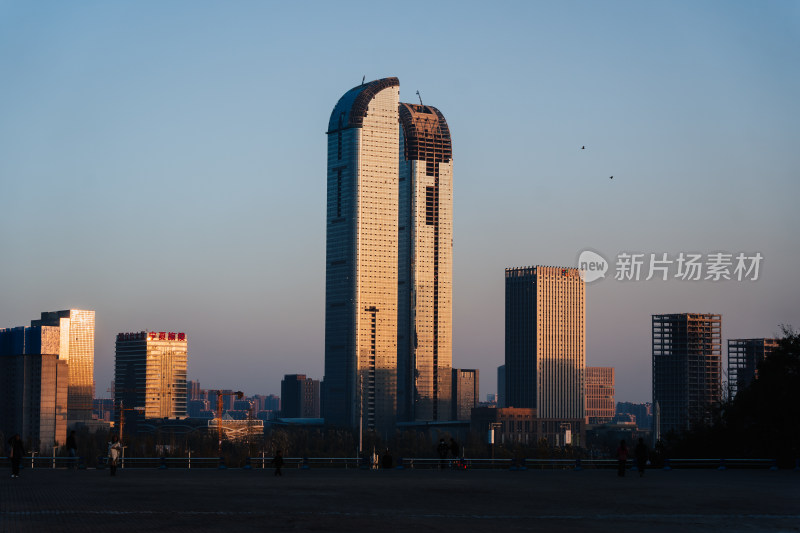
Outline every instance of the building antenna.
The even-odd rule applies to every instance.
[[[363,74],[362,79],[361,85],[364,85],[365,79],[365,74],[364,76]]]
[[[416,93],[420,101],[420,105],[422,106],[425,104],[423,104],[419,90],[417,90]]]

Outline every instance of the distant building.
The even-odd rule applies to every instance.
[[[42,326],[59,327],[61,334],[59,353],[59,359],[67,360],[69,371],[68,406],[68,423],[70,427],[77,423],[86,423],[92,419],[92,404],[94,397],[94,351],[95,329],[95,311],[89,310],[70,309],[61,311],[47,312],[41,312],[41,319],[31,321],[31,327]]]
[[[479,407],[472,411],[470,431],[484,435],[488,434],[489,429],[494,428],[494,438],[496,444],[522,444],[533,445],[544,439],[550,446],[578,445],[585,441],[585,425],[583,420],[577,420],[565,421],[561,419],[554,419],[538,418],[536,409],[528,408],[501,408]]]
[[[114,421],[119,422],[121,405],[129,411],[125,413],[126,423],[135,416],[137,420],[161,418],[175,418],[179,419],[187,417],[187,382],[186,378],[188,342],[185,333],[163,332],[118,333],[116,340],[115,371],[115,396],[117,412]]]
[[[495,400],[498,408],[506,407],[506,365],[500,365],[497,369],[497,395]]]
[[[625,423],[634,422],[639,429],[648,430],[652,429],[653,417],[653,405],[649,402],[643,403],[620,402],[616,403],[615,423]]]
[[[470,421],[471,410],[479,404],[479,371],[476,369],[452,369],[452,400],[453,412],[450,418],[452,420]]]
[[[732,400],[739,391],[748,386],[753,380],[757,378],[758,366],[768,355],[778,347],[778,339],[772,338],[754,338],[750,339],[728,339],[728,376],[729,396]]]
[[[505,272],[505,330],[506,404],[510,407],[535,409],[539,417],[546,420],[557,420],[566,427],[573,427],[573,434],[582,434],[576,430],[585,424],[585,389],[584,378],[585,356],[585,284],[577,268],[535,266],[518,268],[507,268]]]
[[[187,401],[198,400],[203,399],[207,399],[207,392],[205,392],[205,398],[203,394],[203,389],[201,389],[199,381],[187,380]]]
[[[61,332],[59,327],[35,326],[0,329],[0,400],[2,404],[0,411],[0,429],[7,438],[18,433],[28,446],[39,453],[48,454],[56,447],[65,444],[68,418],[68,387],[69,371],[66,360],[60,357]]]
[[[286,375],[281,383],[282,414],[281,418],[320,418],[320,382],[307,377],[303,374]]]
[[[615,400],[614,396],[615,386],[615,376],[613,367],[586,367],[586,404],[585,413],[588,424],[601,424],[613,421],[615,414]]]
[[[711,420],[711,408],[721,401],[721,314],[685,314],[652,315],[652,358],[653,362],[652,381],[653,402],[656,413],[655,438],[659,439],[670,431],[682,432],[694,426],[708,424]]]

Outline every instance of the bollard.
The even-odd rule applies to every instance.
[[[580,458],[576,458],[576,460],[574,470],[577,471],[582,471],[582,465],[581,460]]]
[[[663,470],[668,471],[672,469],[670,465],[670,459],[665,457],[664,462]]]
[[[166,463],[166,457],[163,457],[163,455],[160,459],[160,464],[159,469],[164,470],[166,470],[168,467]]]
[[[219,462],[218,469],[225,469],[227,468],[224,462],[224,457],[222,456],[219,457]]]
[[[247,470],[251,470],[252,468],[251,463],[251,459],[250,457],[246,457],[245,466],[244,464],[243,469]]]
[[[725,459],[720,458],[720,463],[717,469],[718,470],[726,470]]]
[[[398,470],[403,470],[404,468],[404,458],[399,456],[398,461],[396,468]]]
[[[777,459],[773,459],[772,466],[771,464],[770,470],[773,471],[777,471],[778,469]]]

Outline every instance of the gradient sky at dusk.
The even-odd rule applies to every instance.
[[[496,391],[496,368],[504,359],[504,267],[541,264],[576,266],[579,252],[589,247],[613,262],[618,252],[760,252],[764,257],[758,281],[615,281],[612,277],[587,285],[587,365],[616,367],[618,401],[650,401],[650,314],[680,312],[722,313],[722,338],[771,336],[785,323],[800,326],[800,238],[800,3],[794,1],[582,2],[106,2],[0,2],[0,327],[26,325],[42,311],[81,307],[97,311],[95,377],[100,397],[113,379],[114,335],[121,331],[185,331],[189,340],[189,377],[207,388],[239,388],[248,393],[279,393],[283,373],[304,373],[323,378],[326,167],[326,127],[337,98],[363,79],[399,76],[401,101],[415,102],[417,91],[448,118],[454,145],[454,367],[481,369],[481,395]]]

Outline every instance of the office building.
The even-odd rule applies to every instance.
[[[53,449],[64,444],[66,439],[68,415],[68,387],[69,371],[66,360],[60,358],[61,348],[61,331],[59,327],[34,326],[0,329],[0,397],[3,407],[0,411],[0,430],[7,438],[18,433],[30,448],[40,454],[51,454]]]
[[[658,439],[672,431],[680,432],[711,421],[711,410],[721,399],[721,314],[652,314],[652,390],[656,421],[654,438]]]
[[[286,375],[281,383],[281,390],[282,408],[281,417],[286,418],[320,418],[320,382],[307,377],[303,374],[296,374],[294,375]]]
[[[399,83],[398,78],[384,78],[354,87],[340,98],[331,115],[328,130],[327,214],[326,222],[325,385],[325,418],[327,423],[355,427],[360,423],[365,430],[393,431],[396,417],[397,362],[398,206],[398,167],[399,133],[398,121]]]
[[[460,421],[469,421],[471,416],[471,410],[479,405],[479,370],[475,369],[452,369],[452,405],[453,411],[449,420]]]
[[[585,285],[577,268],[534,266],[533,267],[507,268],[505,272],[505,297],[506,320],[505,345],[506,403],[508,407],[536,409],[538,418],[558,421],[573,428],[572,435],[581,434],[576,430],[584,426],[585,398],[584,372],[585,362]]]
[[[586,367],[585,371],[586,393],[586,400],[585,415],[588,424],[602,424],[612,422],[616,414],[615,409],[615,376],[613,367]]]
[[[434,421],[451,419],[452,319],[453,172],[451,135],[446,120],[439,110],[431,106],[399,103],[399,212],[398,233],[399,253],[398,288],[398,379],[397,386],[398,418],[403,421]]]
[[[748,386],[758,376],[758,365],[774,350],[778,347],[778,339],[772,338],[754,338],[750,339],[728,339],[728,376],[729,398],[733,399],[739,391]]]
[[[187,354],[188,342],[185,333],[143,331],[130,333],[119,333],[116,338],[115,373],[115,400],[117,411],[115,419],[119,423],[121,407],[126,410],[124,414],[126,422],[138,422],[145,419],[168,418],[185,418],[187,414]]]
[[[70,309],[66,310],[41,313],[41,319],[30,322],[32,327],[41,326],[59,327],[61,335],[59,359],[67,360],[69,371],[68,408],[68,423],[70,427],[77,423],[85,423],[91,420],[94,395],[94,356],[95,312],[91,310]]]

